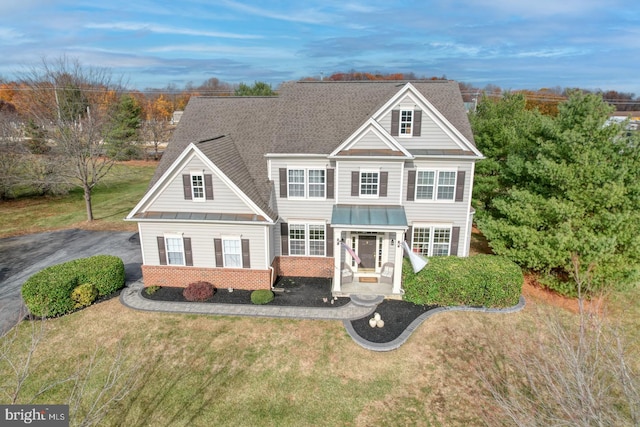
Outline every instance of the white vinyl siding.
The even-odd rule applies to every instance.
[[[337,162],[336,171],[336,203],[341,204],[352,204],[356,205],[361,204],[392,205],[399,205],[404,204],[404,193],[400,194],[403,186],[403,181],[402,174],[404,161],[400,160],[396,161],[369,161],[341,160]],[[359,173],[368,171],[387,172],[387,197],[382,197],[370,196],[366,197],[360,195],[360,187],[357,196],[351,196],[351,186],[352,172],[355,171]],[[378,195],[380,189],[378,185]]]
[[[142,209],[146,211],[167,212],[239,213],[242,214],[253,214],[254,212],[217,174],[212,171],[208,170],[204,163],[198,158],[194,157],[182,168],[173,175],[172,179],[157,198],[151,199],[149,204]],[[192,171],[203,171],[207,174],[212,174],[212,183],[214,196],[214,200],[204,200],[199,203],[191,203],[184,200],[184,191],[182,179],[182,174],[191,174]]]
[[[179,232],[179,236],[190,237],[193,262],[194,267],[214,268],[218,267],[215,262],[214,239],[226,236],[237,236],[240,230],[242,239],[250,239],[250,248],[251,269],[268,269],[271,259],[267,264],[268,238],[268,233],[265,233],[265,228],[269,229],[269,225],[255,225],[244,223],[240,224],[224,223],[181,223],[177,222],[163,223],[139,222],[139,226],[144,264],[149,265],[160,265],[157,240],[157,236],[168,236]]]

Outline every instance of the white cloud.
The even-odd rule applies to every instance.
[[[167,34],[197,36],[219,38],[242,39],[257,39],[262,38],[261,36],[246,34],[198,30],[189,28],[182,28],[155,24],[153,23],[125,22],[114,22],[112,23],[89,23],[84,25],[85,28],[92,29],[99,29],[121,31],[146,31],[161,34]]]

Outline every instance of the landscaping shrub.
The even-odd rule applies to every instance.
[[[97,299],[98,295],[98,290],[93,284],[89,283],[85,283],[76,287],[71,293],[71,297],[75,302],[74,308],[78,308],[85,307],[90,305]]]
[[[453,257],[431,257],[426,267],[418,273],[414,273],[408,260],[404,261],[403,269],[404,287],[405,292],[404,299],[410,302],[421,305],[462,306],[507,307],[517,304],[522,290],[523,276],[521,269],[513,262],[504,257],[489,255],[479,255],[467,258]]]
[[[120,258],[107,255],[99,255],[91,257],[79,259],[49,267],[31,276],[22,286],[22,295],[25,303],[31,314],[38,316],[59,316],[70,312],[77,308],[77,302],[72,297],[72,293],[79,284],[91,283],[97,291],[99,296],[109,295],[123,287],[125,283],[124,264]]]
[[[261,290],[256,290],[251,293],[251,300],[253,304],[261,305],[266,304],[270,302],[274,299],[274,293],[270,290],[263,289]]]
[[[147,295],[152,295],[158,291],[161,287],[156,285],[155,285],[144,288]]]
[[[215,291],[215,287],[210,283],[202,281],[191,283],[184,289],[183,294],[184,298],[189,301],[205,301],[209,299],[213,296]]]

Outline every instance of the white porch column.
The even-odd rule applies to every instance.
[[[404,232],[396,232],[395,235],[396,246],[395,251],[394,270],[393,285],[392,292],[395,294],[400,294],[401,290],[403,257],[403,249],[401,244],[403,240]]]
[[[334,245],[334,272],[332,288],[332,292],[341,292],[341,266],[342,252],[343,248],[336,243],[341,237],[343,229],[338,228],[334,228],[333,233],[334,238],[330,244]]]

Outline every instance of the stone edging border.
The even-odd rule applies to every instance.
[[[376,343],[368,341],[359,336],[354,329],[350,320],[343,320],[343,324],[348,333],[354,341],[364,348],[369,350],[382,352],[395,350],[405,343],[414,331],[425,321],[430,317],[438,313],[454,311],[473,311],[489,313],[514,313],[522,310],[526,306],[525,298],[521,295],[519,301],[515,306],[504,308],[471,307],[465,306],[439,307],[428,311],[417,318],[405,329],[400,336],[392,341],[385,343]]]

